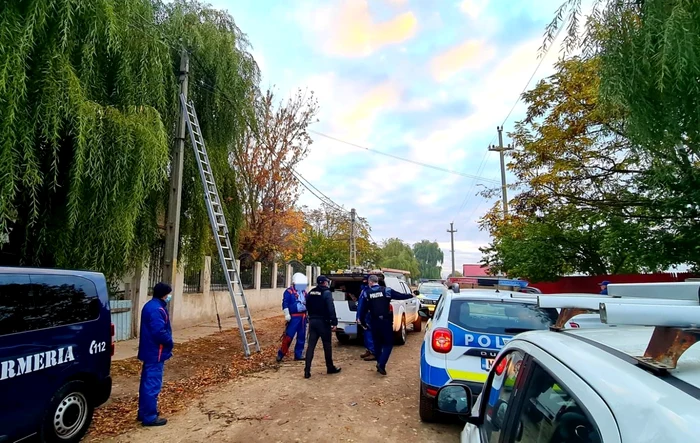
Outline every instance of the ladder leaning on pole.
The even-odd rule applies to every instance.
[[[238,268],[229,237],[229,233],[220,199],[194,107],[192,103],[187,101],[181,93],[180,100],[195,156],[205,194],[205,201],[210,222],[216,243],[220,260],[225,276],[228,289],[232,302],[246,357],[250,356],[252,347],[260,353],[260,346],[253,323],[249,307],[243,291]]]

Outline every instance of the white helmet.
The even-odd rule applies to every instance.
[[[302,273],[296,272],[298,273],[293,274],[292,280],[292,284],[301,284],[308,285],[308,280],[306,275]]]

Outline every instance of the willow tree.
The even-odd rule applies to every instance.
[[[147,0],[7,0],[0,11],[0,197],[0,241],[2,248],[2,263],[96,269],[114,279],[145,258],[154,239],[158,236],[165,208],[167,174],[179,103],[177,94],[179,54],[183,45],[200,65],[194,62],[191,75],[192,93],[224,196],[235,196],[233,172],[227,165],[230,149],[236,149],[241,127],[248,124],[245,97],[255,94],[259,71],[245,47],[245,40],[229,16],[194,3],[177,2],[166,6]],[[205,225],[203,212],[193,196],[197,185],[191,166],[185,179],[183,243],[191,250],[204,248],[207,240],[196,226]],[[234,222],[241,217],[229,216]]]
[[[585,33],[579,34],[577,26],[569,26],[566,49],[582,48],[584,55],[598,58],[600,62],[600,97],[603,104],[623,110],[625,117],[624,133],[638,148],[638,155],[649,165],[639,184],[639,191],[649,197],[651,216],[666,221],[669,226],[666,230],[679,240],[672,248],[676,255],[691,263],[700,263],[700,229],[697,223],[700,214],[700,100],[700,2],[693,0],[595,0],[592,14],[586,17]],[[566,0],[548,29],[545,45],[550,44],[555,30],[569,17],[571,24],[582,20],[581,0]]]

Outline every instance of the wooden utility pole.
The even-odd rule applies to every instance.
[[[454,239],[454,234],[458,231],[453,229],[453,222],[450,223],[450,229],[446,231],[451,234],[451,254],[452,268],[451,277],[455,277],[455,260]]]
[[[506,183],[505,162],[505,151],[512,150],[513,148],[510,144],[506,147],[503,146],[502,132],[503,128],[504,127],[497,127],[499,142],[499,146],[490,146],[488,151],[494,151],[499,152],[500,158],[501,175],[502,187],[502,195],[503,215],[504,219],[508,214],[507,187]]]
[[[171,286],[175,293],[180,220],[183,173],[183,166],[186,129],[185,114],[186,110],[181,106],[177,129],[175,145],[172,157],[169,184],[170,188],[167,215],[164,255],[163,280]],[[180,92],[187,99],[188,90],[189,56],[188,52],[183,48],[181,55],[180,74],[179,78],[180,84]],[[168,307],[172,314],[172,302]],[[178,95],[178,103],[180,102]]]

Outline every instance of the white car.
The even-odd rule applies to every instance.
[[[456,381],[439,389],[434,404],[439,412],[463,416],[467,422],[461,434],[461,443],[511,442],[576,443],[683,443],[700,441],[700,345],[696,344],[700,336],[697,326],[700,310],[697,295],[683,298],[680,291],[675,293],[672,282],[658,292],[659,299],[611,298],[599,304],[599,321],[617,328],[556,329],[523,333],[511,340],[499,353],[480,395],[475,397],[464,382]],[[572,299],[567,304],[557,303],[563,308],[582,308],[586,303]],[[641,290],[633,295],[645,296]],[[562,323],[568,313],[562,312]]]
[[[421,420],[428,422],[436,419],[434,399],[438,389],[453,380],[465,381],[474,393],[480,392],[496,355],[516,334],[530,330],[547,329],[556,322],[558,315],[556,309],[542,309],[537,306],[537,296],[515,292],[478,289],[457,291],[448,291],[440,300],[436,308],[434,317],[428,321],[420,358],[420,393],[419,408]]]
[[[351,273],[335,274],[327,274],[331,281],[331,288],[338,322],[336,336],[340,343],[347,344],[352,340],[361,337],[363,330],[361,326],[356,323],[359,296],[363,278],[367,274],[361,273]],[[407,325],[412,325],[414,333],[422,330],[422,321],[418,313],[420,303],[418,299],[414,297],[408,300],[392,300],[391,305],[394,315],[393,327],[397,344],[404,345],[407,339]],[[396,277],[385,276],[380,273],[375,273],[380,277],[380,286],[385,286],[402,293],[412,293],[406,282]]]

